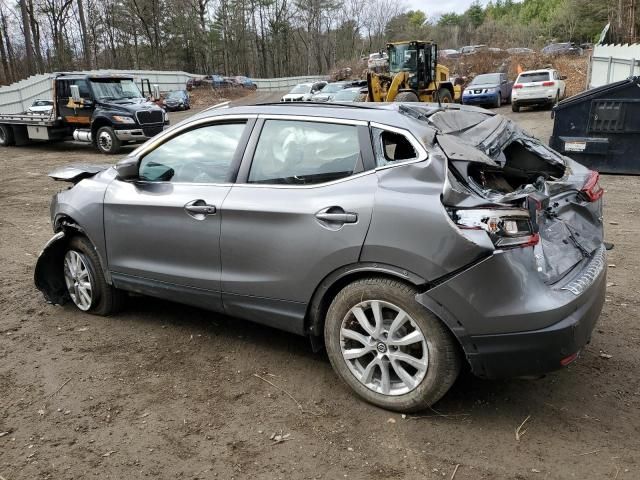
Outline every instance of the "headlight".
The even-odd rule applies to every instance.
[[[132,117],[115,115],[112,117],[115,122],[125,124],[135,124],[135,120]]]
[[[473,94],[473,91],[469,89],[465,91],[465,94]]]

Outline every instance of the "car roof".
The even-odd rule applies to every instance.
[[[555,69],[538,69],[534,70],[530,70],[521,72],[519,75],[535,73],[549,73],[555,71]]]

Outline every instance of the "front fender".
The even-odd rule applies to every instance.
[[[65,284],[63,272],[63,262],[64,254],[68,239],[64,231],[60,231],[53,236],[46,244],[38,257],[34,274],[34,282],[37,289],[41,291],[48,302],[53,304],[62,305],[69,300],[68,292]]]

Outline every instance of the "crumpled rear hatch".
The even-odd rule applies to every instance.
[[[598,174],[559,154],[527,134],[505,117],[462,111],[442,111],[430,116],[429,122],[440,131],[435,139],[449,160],[449,183],[442,198],[445,206],[452,209],[513,208],[527,211],[537,238],[528,244],[534,246],[536,263],[535,267],[546,283],[555,284],[563,279],[571,279],[571,273],[603,250],[602,191],[598,183]]]

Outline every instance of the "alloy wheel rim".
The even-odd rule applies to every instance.
[[[428,343],[423,333],[410,315],[399,307],[389,302],[378,300],[367,300],[359,303],[351,308],[343,320],[340,331],[340,342],[343,359],[351,372],[357,380],[371,391],[385,395],[396,396],[411,392],[421,383],[427,372],[429,364],[428,355]]]
[[[67,289],[71,298],[74,303],[80,310],[87,311],[91,307],[93,298],[92,277],[84,257],[78,251],[70,250],[65,254],[64,261],[64,276]]]
[[[106,150],[110,150],[112,146],[112,139],[109,133],[104,131],[100,134],[99,139],[100,145]]]

